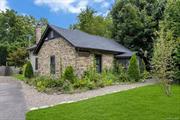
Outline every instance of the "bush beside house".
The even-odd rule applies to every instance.
[[[130,80],[132,81],[136,81],[136,82],[140,80],[140,71],[139,66],[136,55],[135,54],[131,57],[129,66],[128,71],[128,75]]]
[[[123,66],[119,64],[117,65],[112,69],[105,69],[101,72],[103,73],[98,73],[95,67],[96,66],[90,66],[84,73],[84,75],[80,78],[77,77],[74,70],[72,66],[68,66],[59,78],[52,76],[41,76],[33,77],[33,71],[31,63],[29,62],[24,66],[24,70],[23,75],[26,79],[23,79],[26,83],[30,85],[35,86],[38,91],[43,92],[69,92],[73,92],[85,90],[89,90],[103,87],[124,82],[131,82],[138,81],[142,78],[144,78],[144,74],[146,70],[144,70],[140,73],[139,65],[137,61],[136,55],[133,55],[130,61],[130,65],[127,71]]]
[[[32,68],[31,62],[28,61],[23,67],[24,71],[23,69],[23,74],[25,78],[32,78],[34,75],[33,70],[33,66]]]

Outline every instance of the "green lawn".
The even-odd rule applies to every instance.
[[[26,118],[27,116],[27,120],[180,120],[180,86],[173,86],[172,91],[173,93],[171,97],[167,97],[163,92],[160,86],[156,85],[152,85],[154,86],[148,86],[135,89],[127,91],[117,93],[103,96],[75,103],[65,104],[60,105],[50,108],[32,111],[27,113]]]

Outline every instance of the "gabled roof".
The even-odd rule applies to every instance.
[[[79,30],[70,30],[61,28],[54,25],[48,25],[44,34],[41,39],[36,48],[34,52],[35,54],[38,53],[38,52],[44,41],[44,40],[43,36],[45,36],[45,35],[49,28],[50,29],[51,29],[58,33],[61,36],[75,47],[77,48],[88,49],[99,50],[113,52],[118,53],[122,53],[131,52],[131,51],[120,44],[113,40],[98,36],[88,34]]]
[[[127,53],[123,53],[115,56],[117,57],[115,58],[129,58],[134,54],[131,52],[125,52]]]

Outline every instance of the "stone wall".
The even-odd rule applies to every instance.
[[[88,67],[92,66],[93,65],[94,57],[92,53],[89,53],[89,55],[83,55],[85,56],[78,54],[80,53],[77,53],[76,62],[76,72],[79,77],[85,72],[83,71],[86,71]]]
[[[75,52],[75,48],[66,41],[65,40],[61,38],[56,38],[58,39],[51,40],[44,42],[44,43],[41,48],[38,54],[39,61],[38,62],[39,67],[38,72],[41,75],[50,75],[50,57],[54,55],[55,56],[55,60],[56,64],[55,63],[56,69],[56,75],[58,75],[58,77],[67,66],[71,66],[75,67],[75,57],[76,59]]]
[[[32,50],[30,51],[29,52],[29,58],[33,68],[33,71],[36,72],[35,66],[35,62],[36,56],[34,55]]]
[[[111,69],[113,67],[114,55],[112,54],[103,54],[102,57],[102,66],[103,64],[102,69]]]
[[[65,40],[61,38],[55,38],[57,39],[47,41],[43,44],[38,54],[38,64],[39,68],[38,69],[38,73],[41,75],[50,75],[50,58],[53,54],[55,57],[56,65],[56,75],[59,76],[64,71],[67,66],[72,66],[75,70],[76,74],[80,77],[89,66],[93,65],[94,61],[94,54],[96,54],[96,52],[94,51],[92,51],[84,55],[80,54],[76,50],[70,43]],[[114,58],[113,54],[100,53],[102,54],[102,67],[105,68],[111,68],[113,64],[113,60]]]

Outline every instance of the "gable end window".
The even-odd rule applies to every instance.
[[[50,35],[49,38],[52,39],[54,38],[54,31],[50,31]]]
[[[55,74],[56,69],[55,62],[55,56],[51,56],[50,59],[50,72],[51,74]]]
[[[38,58],[35,58],[35,70],[38,70]]]

